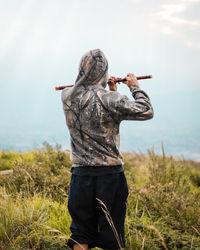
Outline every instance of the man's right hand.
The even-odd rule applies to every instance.
[[[139,84],[137,79],[135,75],[130,73],[124,78],[128,81],[122,82],[125,84],[130,88],[130,87],[135,85],[139,87]]]

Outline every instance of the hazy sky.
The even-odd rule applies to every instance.
[[[123,77],[130,72],[138,75],[152,74],[154,79],[141,81],[141,86],[151,97],[155,112],[154,120],[148,123],[150,127],[167,126],[168,121],[170,126],[184,126],[192,128],[200,128],[199,110],[200,96],[200,0],[150,0],[146,1],[142,0],[59,0],[0,0],[0,96],[0,135],[16,131],[32,131],[36,128],[43,130],[52,126],[64,131],[65,127],[59,92],[54,92],[54,86],[73,83],[76,77],[79,62],[82,55],[90,49],[99,48],[105,53],[109,63],[109,75]],[[125,86],[119,86],[119,93],[130,95]]]

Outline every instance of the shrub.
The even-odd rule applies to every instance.
[[[0,171],[5,170],[12,169],[16,161],[16,160],[20,160],[20,155],[17,153],[3,151],[1,152],[0,153]]]
[[[38,192],[44,194],[48,197],[50,197],[55,200],[62,201],[62,202],[67,198],[67,194],[69,189],[69,180],[71,175],[70,170],[71,164],[69,158],[69,154],[61,151],[61,147],[57,146],[55,150],[48,144],[45,144],[46,148],[45,150],[40,150],[33,152],[34,157],[34,161],[25,161],[22,156],[21,161],[16,161],[13,167],[13,174],[9,176],[0,176],[0,186],[4,186],[7,192],[12,194],[12,196],[16,196],[20,192],[24,197],[28,197]]]
[[[126,228],[126,234],[128,249],[196,249],[200,248],[200,234],[199,230],[200,226],[200,189],[194,191],[190,176],[191,169],[187,164],[180,161],[178,162],[171,157],[161,156],[156,156],[153,152],[149,152],[149,160],[146,166],[149,176],[141,189],[141,185],[132,185],[129,178],[129,196],[127,209]]]

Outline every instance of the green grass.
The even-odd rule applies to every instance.
[[[163,155],[159,156],[150,151],[148,155],[124,154],[125,166],[125,171],[129,187],[129,196],[127,206],[127,214],[125,224],[125,229],[127,249],[133,250],[146,249],[152,250],[161,249],[200,249],[200,163],[166,157],[163,149]],[[0,152],[0,170],[9,169],[13,169],[13,174],[5,175],[0,175],[0,249],[20,249],[67,249],[66,242],[70,235],[69,228],[71,221],[67,208],[67,203],[70,178],[70,169],[71,165],[68,153],[62,151],[61,147],[57,146],[54,150],[47,142],[44,150],[36,150],[32,152],[21,153],[5,152]]]

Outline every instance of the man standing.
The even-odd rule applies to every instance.
[[[125,247],[124,230],[124,224],[126,209],[126,202],[128,194],[128,189],[126,179],[124,175],[123,162],[122,156],[119,150],[119,130],[120,122],[124,120],[145,120],[153,118],[153,110],[149,98],[145,92],[140,89],[137,79],[133,74],[127,74],[125,83],[129,88],[134,99],[130,99],[118,93],[115,81],[115,77],[110,77],[108,82],[108,63],[102,51],[98,49],[90,51],[83,56],[80,63],[78,76],[73,87],[62,90],[62,99],[65,116],[71,139],[71,160],[73,164],[71,171],[72,175],[71,179],[68,206],[69,211],[72,218],[72,222],[70,227],[72,234],[67,244],[73,249],[88,249],[96,246],[105,249],[117,249]],[[105,206],[111,217],[114,227],[109,224],[109,219],[105,212]],[[109,84],[110,91],[105,90],[107,83]]]

